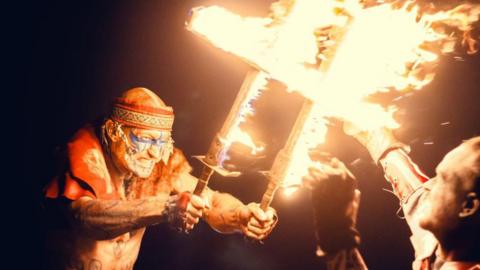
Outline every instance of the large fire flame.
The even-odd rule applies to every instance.
[[[310,165],[307,151],[324,141],[327,128],[322,120],[323,116],[331,116],[350,121],[365,129],[384,127],[395,128],[399,126],[392,116],[396,108],[392,106],[386,108],[369,102],[365,99],[373,93],[384,91],[394,91],[403,92],[420,89],[434,78],[434,68],[440,54],[452,52],[459,44],[465,45],[470,53],[475,50],[475,41],[469,36],[472,23],[479,20],[480,4],[463,4],[445,11],[421,10],[412,0],[401,4],[386,3],[365,7],[360,1],[348,0],[343,1],[327,0],[282,0],[273,4],[269,18],[242,17],[217,6],[197,8],[188,27],[192,31],[210,41],[213,45],[238,56],[275,79],[284,83],[290,91],[297,91],[315,103],[293,152],[284,186],[298,185]],[[336,32],[344,33],[337,39]]]
[[[219,163],[223,166],[224,161],[229,160],[228,151],[234,142],[238,142],[249,147],[251,150],[251,154],[254,155],[264,150],[264,146],[257,146],[249,134],[241,129],[240,125],[246,121],[248,117],[254,114],[254,109],[252,104],[265,88],[269,78],[268,74],[259,71],[255,76],[250,84],[245,97],[240,105],[239,109],[233,120],[228,130],[222,135],[221,140],[223,147],[219,156]]]

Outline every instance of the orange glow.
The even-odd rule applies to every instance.
[[[221,139],[223,146],[220,161],[220,163],[228,159],[227,152],[233,142],[238,142],[248,146],[251,150],[251,154],[255,155],[265,149],[261,146],[257,146],[249,134],[241,129],[240,126],[248,117],[254,114],[254,110],[252,104],[260,94],[267,84],[268,75],[262,72],[258,72],[254,77],[252,83],[248,86],[248,90],[246,91],[246,95],[239,107],[238,111],[234,118],[232,123]]]
[[[435,75],[434,67],[441,53],[453,52],[460,39],[470,52],[474,51],[475,42],[469,35],[471,24],[479,19],[480,5],[464,4],[447,11],[421,13],[413,0],[398,8],[389,2],[366,8],[358,1],[312,0],[282,1],[273,4],[270,18],[241,17],[218,6],[196,8],[188,29],[204,38],[215,46],[240,57],[253,66],[286,85],[289,91],[296,91],[315,103],[296,143],[283,182],[284,186],[298,186],[310,166],[316,166],[308,159],[308,150],[324,142],[327,129],[323,117],[329,116],[350,121],[365,129],[383,127],[396,128],[400,125],[392,118],[396,108],[392,106],[386,108],[366,101],[367,97],[378,92],[392,91],[405,92],[420,89],[432,81]],[[454,34],[451,28],[459,30],[464,34]],[[343,33],[340,39],[335,39],[337,31]]]

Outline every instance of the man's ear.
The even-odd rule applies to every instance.
[[[117,142],[120,138],[118,131],[114,122],[110,119],[108,119],[107,121],[106,119],[105,126],[106,136],[113,142]]]
[[[476,192],[469,192],[466,196],[465,200],[462,204],[462,208],[459,214],[459,218],[463,218],[475,215],[475,214],[479,213],[480,209],[480,199]]]

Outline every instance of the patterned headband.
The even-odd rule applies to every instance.
[[[173,109],[170,107],[156,108],[147,106],[137,105],[133,105],[125,101],[125,99],[117,98],[112,110],[111,118],[114,120],[124,124],[136,127],[148,129],[167,130],[171,131],[172,129],[174,118]]]

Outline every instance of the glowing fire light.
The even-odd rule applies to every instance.
[[[318,164],[312,162],[309,157],[309,150],[325,142],[325,138],[327,131],[327,122],[323,116],[323,109],[318,104],[314,104],[310,110],[300,135],[293,148],[292,157],[285,172],[283,185],[290,188],[283,189],[285,194],[292,194],[300,184],[303,176],[307,175],[309,166],[317,166]]]
[[[254,110],[252,104],[261,93],[261,91],[266,87],[268,75],[260,71],[255,77],[250,85],[247,91],[247,95],[240,106],[231,127],[227,130],[225,135],[221,139],[223,146],[223,148],[220,154],[220,164],[224,165],[223,162],[229,158],[227,154],[228,151],[233,142],[238,142],[243,144],[247,146],[251,149],[251,154],[255,155],[265,149],[261,146],[257,146],[249,134],[242,130],[241,131],[240,125],[250,116],[254,114]]]
[[[365,100],[369,95],[381,91],[400,91],[419,90],[434,78],[434,66],[440,53],[452,52],[461,37],[463,45],[473,51],[475,43],[470,37],[471,24],[479,19],[480,4],[464,4],[447,11],[421,13],[413,1],[398,7],[388,3],[366,8],[359,1],[312,0],[282,1],[272,4],[272,15],[268,18],[241,17],[219,7],[197,8],[188,29],[207,39],[216,46],[238,56],[275,79],[284,83],[290,91],[297,91],[315,103],[309,114],[291,154],[291,160],[286,171],[284,186],[294,186],[299,184],[308,167],[312,166],[307,154],[309,150],[324,141],[327,128],[322,120],[324,116],[331,116],[350,121],[365,129],[381,127],[397,128],[398,124],[393,118],[394,106],[386,109],[379,105],[370,103]],[[450,27],[464,32],[463,36],[454,35]],[[335,32],[344,33],[339,41],[335,39]]]

